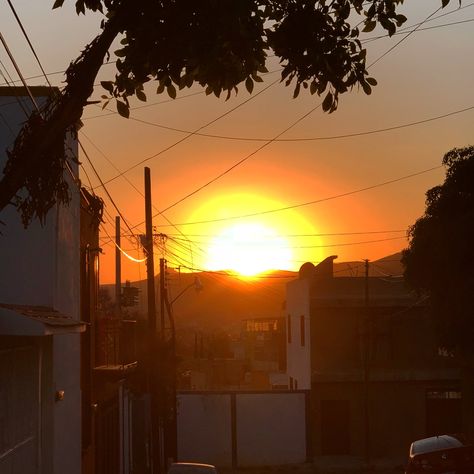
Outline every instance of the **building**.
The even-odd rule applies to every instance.
[[[48,473],[93,474],[149,472],[149,460],[146,451],[149,442],[146,424],[147,398],[143,394],[143,380],[136,376],[136,322],[100,312],[98,297],[99,283],[99,229],[103,204],[101,199],[85,190],[68,172],[64,174],[69,186],[70,200],[69,205],[56,205],[50,210],[43,224],[35,220],[25,229],[17,211],[12,207],[0,212],[0,409],[0,473],[5,474],[31,474]],[[25,88],[0,88],[0,170],[6,159],[6,148],[12,143],[32,104]],[[41,105],[51,92],[50,88],[34,87],[29,89]],[[72,157],[77,156],[77,142],[72,136],[66,145]],[[71,159],[69,164],[73,175],[78,176],[78,159]]]
[[[397,466],[405,462],[410,442],[428,435],[461,431],[461,406],[462,400],[461,373],[451,358],[442,356],[437,346],[433,327],[423,300],[408,292],[401,278],[349,277],[333,277],[333,260],[337,257],[329,257],[317,266],[307,263],[301,267],[298,278],[287,285],[287,360],[290,389],[311,389],[312,411],[311,415],[313,452],[316,465],[363,464]]]
[[[25,229],[15,208],[7,208],[0,213],[1,226],[0,245],[0,472],[10,474],[61,473],[81,474],[81,386],[80,382],[81,350],[81,334],[87,326],[81,321],[80,291],[80,188],[67,174],[71,198],[69,206],[56,206],[48,213],[43,226],[37,220]],[[0,103],[2,118],[0,125],[0,166],[6,162],[6,147],[10,145],[25,119],[24,109],[31,109],[31,104],[24,88],[0,88]],[[31,88],[40,103],[51,91],[46,88]],[[67,146],[77,154],[77,143],[72,139]],[[71,160],[71,171],[77,175],[78,163]]]

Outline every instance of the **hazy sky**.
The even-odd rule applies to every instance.
[[[379,83],[370,97],[356,90],[341,97],[339,109],[330,116],[317,109],[280,138],[287,139],[323,139],[274,142],[251,156],[265,142],[241,140],[235,138],[271,139],[319,104],[319,98],[302,92],[297,100],[292,99],[292,89],[277,83],[279,63],[270,57],[264,83],[254,92],[269,88],[200,132],[214,137],[194,136],[163,152],[187,135],[162,126],[192,132],[250,98],[244,87],[230,101],[203,95],[198,88],[180,91],[177,100],[155,95],[155,84],[147,92],[149,106],[132,111],[129,121],[96,106],[86,108],[80,138],[104,182],[114,178],[120,172],[152,155],[158,155],[128,172],[125,177],[142,192],[144,165],[151,167],[154,206],[164,210],[249,155],[246,161],[210,185],[164,213],[174,228],[162,216],[154,219],[157,232],[166,233],[165,255],[171,267],[213,268],[237,266],[229,255],[238,255],[238,260],[264,261],[265,265],[297,269],[305,261],[316,262],[335,253],[342,260],[376,259],[405,247],[405,231],[423,212],[425,191],[443,180],[442,168],[370,190],[325,200],[439,166],[444,153],[456,146],[465,146],[473,143],[474,110],[418,125],[380,133],[342,138],[335,137],[373,131],[433,118],[473,106],[474,50],[473,25],[474,3],[463,2],[463,8],[448,15],[459,3],[452,1],[452,5],[439,12],[421,28],[430,28],[414,33],[377,63],[370,71]],[[73,1],[67,1],[62,9],[51,11],[52,2],[13,1],[47,73],[61,72],[97,32],[101,15],[75,16]],[[21,35],[5,0],[1,0],[0,28],[26,78],[41,74]],[[106,186],[131,227],[144,221],[143,197],[121,176]],[[407,26],[423,21],[440,6],[441,0],[407,0],[403,11],[408,18]],[[404,37],[399,35],[367,42],[370,64]],[[114,248],[103,233],[102,282],[113,281]],[[145,278],[145,266],[124,260],[123,279]],[[117,214],[102,189],[95,190],[105,200],[107,212],[105,227],[110,236],[115,231],[109,222]],[[296,208],[239,219],[228,218],[283,208],[320,200],[324,201]],[[122,239],[123,248],[135,257],[143,257],[134,240]],[[11,75],[16,78],[5,51],[0,48],[0,59]],[[99,184],[84,156],[80,157],[94,187]],[[104,65],[100,79],[113,78],[114,65]],[[62,74],[50,76],[54,85],[61,85]],[[45,84],[44,78],[29,79],[31,85]],[[188,225],[184,224],[225,218],[217,222]],[[376,30],[366,35],[369,39],[384,33]],[[80,174],[84,184],[90,185],[84,173]],[[132,107],[145,105],[137,100],[133,100]],[[97,86],[96,99],[104,92]],[[144,232],[141,224],[133,232]],[[402,231],[385,233],[368,233],[380,231]]]

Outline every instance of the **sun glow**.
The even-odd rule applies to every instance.
[[[227,228],[211,240],[208,251],[210,257],[205,267],[211,270],[232,270],[244,276],[253,276],[266,271],[275,270],[290,269],[293,257],[287,241],[281,237],[271,228],[260,224],[250,223],[246,224],[237,224]]]

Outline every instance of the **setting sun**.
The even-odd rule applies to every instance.
[[[232,270],[244,276],[252,276],[270,270],[291,269],[292,253],[287,242],[269,227],[259,224],[237,224],[226,229],[211,240],[209,247],[209,259],[205,267],[212,270]]]

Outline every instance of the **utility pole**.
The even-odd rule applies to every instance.
[[[371,323],[369,311],[369,260],[365,258],[365,281],[364,310],[365,314],[364,321],[364,345],[363,349],[364,377],[364,414],[365,436],[365,462],[367,467],[370,466],[371,457],[370,454],[370,415],[369,411],[370,407],[369,398],[370,370],[370,357],[371,335]]]
[[[160,336],[162,344],[165,340],[165,311],[166,289],[166,283],[165,279],[166,277],[165,273],[166,261],[164,258],[160,258]]]
[[[148,331],[149,335],[148,346],[148,386],[150,391],[151,407],[152,474],[162,473],[161,466],[161,457],[160,414],[158,370],[158,364],[159,350],[157,336],[154,270],[153,243],[152,209],[150,169],[145,167],[144,172],[145,202],[145,213],[146,235],[145,250],[147,258],[146,264],[147,272],[147,298],[148,320]]]
[[[116,215],[115,222],[115,241],[116,245],[115,250],[115,299],[116,317],[120,319],[121,311],[121,251],[120,253],[121,239],[120,232],[121,226],[120,217]]]

